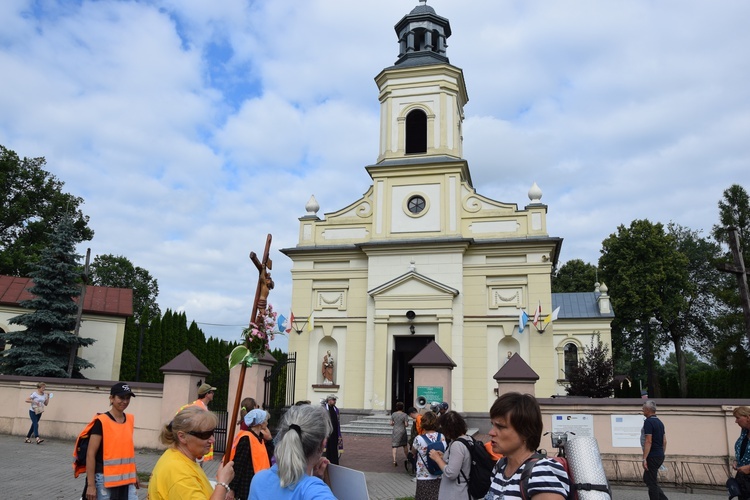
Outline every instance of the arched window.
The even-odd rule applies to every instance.
[[[573,369],[578,368],[578,347],[573,343],[567,343],[564,348],[564,368],[566,379],[569,379]]]
[[[411,154],[427,153],[427,117],[424,111],[416,109],[408,113],[406,120],[406,129],[405,154]]]

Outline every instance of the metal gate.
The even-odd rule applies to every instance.
[[[227,411],[212,411],[218,419],[218,423],[214,431],[215,442],[214,443],[214,453],[224,453],[226,445],[228,424],[229,415]]]
[[[269,426],[273,433],[277,428],[280,420],[285,411],[294,404],[295,385],[296,373],[296,353],[288,353],[277,362],[270,370],[266,370],[264,378],[264,389],[263,408],[270,413],[270,417]]]

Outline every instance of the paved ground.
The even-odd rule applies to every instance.
[[[83,487],[83,477],[74,480],[72,470],[73,441],[47,440],[40,445],[24,443],[21,436],[0,435],[0,455],[2,462],[0,469],[0,499],[7,500],[34,499],[41,498],[49,500],[79,500]],[[391,464],[390,437],[350,436],[345,435],[345,451],[341,461],[341,465],[364,471],[367,477],[368,489],[372,500],[387,500],[414,496],[415,485],[410,476],[405,473],[403,467],[403,454],[399,458],[401,466],[395,467]],[[670,500],[689,500],[726,498],[726,492],[702,490],[691,494],[671,489],[664,489]],[[615,500],[645,500],[648,496],[644,487],[617,486],[613,488]],[[136,458],[139,472],[150,472],[162,452],[153,450],[138,450]],[[213,479],[218,461],[207,463],[206,470],[209,477]],[[139,497],[145,500],[147,492],[143,488]]]

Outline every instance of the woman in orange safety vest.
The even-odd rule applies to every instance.
[[[119,382],[110,387],[110,410],[95,417],[88,427],[89,442],[86,457],[86,486],[84,498],[88,500],[100,500],[104,498],[134,500],[138,498],[136,489],[140,487],[137,478],[133,437],[134,425],[134,416],[124,414],[134,394],[128,384]]]
[[[253,477],[257,472],[271,467],[270,458],[273,454],[268,449],[267,444],[270,444],[272,438],[267,426],[270,415],[266,411],[259,409],[252,409],[245,415],[244,421],[249,430],[240,430],[234,440],[230,454],[230,460],[234,461],[235,476],[229,487],[235,492],[235,499],[244,499],[248,498],[250,486]]]

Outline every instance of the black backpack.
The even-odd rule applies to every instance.
[[[471,465],[468,479],[461,470],[462,479],[468,484],[468,491],[471,497],[480,499],[484,498],[490,487],[493,474],[493,470],[496,462],[490,455],[482,441],[478,441],[471,437],[468,439],[458,437],[457,441],[462,443],[470,451]],[[461,479],[459,476],[459,483]]]

